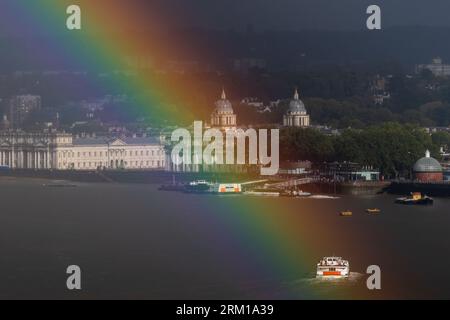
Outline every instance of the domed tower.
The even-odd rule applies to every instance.
[[[236,116],[233,110],[232,105],[226,97],[225,90],[222,90],[221,98],[215,102],[215,108],[211,116],[211,127],[218,127],[222,129],[228,129],[236,127]]]
[[[299,94],[296,88],[293,99],[290,102],[289,107],[286,113],[283,118],[283,126],[304,127],[308,127],[310,124],[310,117],[307,113],[304,103],[299,99]]]
[[[442,167],[438,161],[430,156],[430,152],[431,151],[427,150],[424,157],[418,160],[414,165],[413,169],[414,175],[416,180],[423,182],[439,182],[443,181],[443,171]]]

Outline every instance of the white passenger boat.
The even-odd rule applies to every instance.
[[[242,188],[241,184],[237,183],[222,183],[220,184],[219,184],[217,189],[216,190],[217,193],[220,194],[238,194],[242,192]]]
[[[316,277],[321,278],[344,278],[349,276],[349,262],[346,260],[344,260],[340,257],[324,257],[317,265]]]

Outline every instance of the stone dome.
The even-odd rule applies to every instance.
[[[306,110],[304,103],[299,99],[299,95],[297,90],[296,89],[294,96],[294,98],[290,101],[289,108],[287,112],[287,114],[305,114],[307,113]]]
[[[217,114],[232,114],[234,113],[231,102],[226,98],[226,95],[224,90],[222,90],[221,98],[215,102],[215,108],[214,112]]]
[[[427,150],[425,155],[426,156],[420,159],[414,164],[413,171],[417,173],[426,173],[431,172],[429,173],[438,172],[443,172],[442,167],[438,161],[430,156],[430,152]]]

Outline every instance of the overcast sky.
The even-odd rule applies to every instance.
[[[108,3],[114,2],[124,6],[138,6],[142,12],[162,15],[167,26],[199,26],[217,28],[226,28],[244,29],[251,24],[256,30],[275,29],[293,30],[310,29],[348,29],[352,30],[365,28],[366,10],[370,4],[378,4],[382,10],[382,27],[419,25],[428,26],[450,26],[450,0],[32,0],[41,2],[43,7],[53,1],[67,2],[69,4],[80,4],[83,10],[83,2],[105,3],[105,10],[108,10]],[[28,29],[20,26],[27,23],[17,11],[20,2],[25,4],[31,0],[0,0],[0,30],[0,34],[20,32],[26,29],[33,32],[33,25],[28,24]],[[15,8],[12,15],[10,8]],[[38,23],[38,18],[32,23]]]
[[[365,28],[366,10],[369,5],[376,4],[382,7],[383,27],[397,26],[402,25],[450,26],[450,0],[165,0],[166,8],[172,8],[177,15],[189,12],[188,23],[225,28],[233,27],[241,28],[252,23],[257,29],[288,29],[293,30],[306,29],[360,29]]]

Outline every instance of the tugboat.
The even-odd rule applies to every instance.
[[[346,211],[342,211],[340,212],[340,216],[348,217],[353,215],[353,212],[348,210]]]
[[[350,272],[349,267],[349,262],[346,260],[344,260],[340,257],[324,257],[317,265],[316,278],[343,278],[348,277]]]
[[[425,195],[423,195],[419,192],[414,192],[413,194],[412,192],[410,197],[405,197],[397,198],[395,202],[399,204],[412,205],[432,205],[434,201],[432,198]]]

